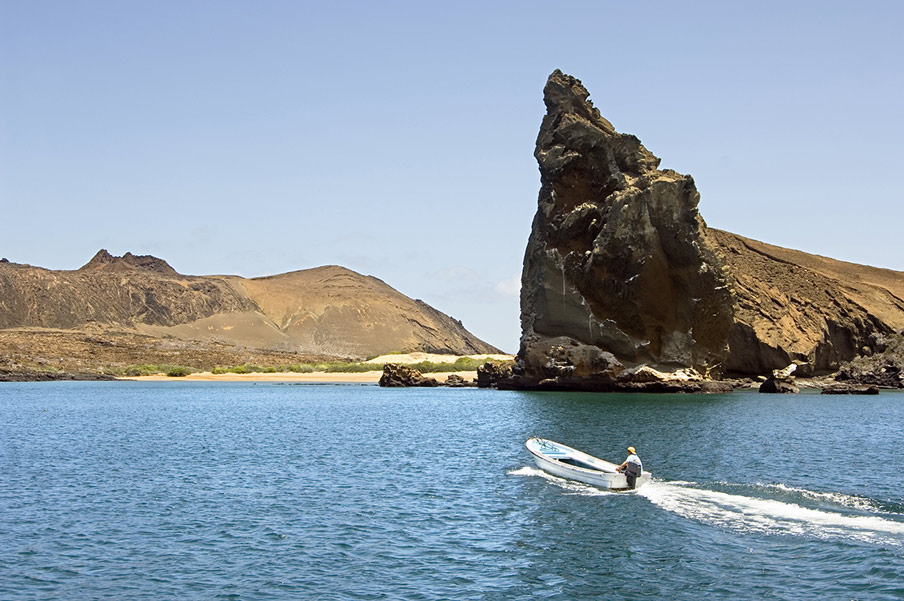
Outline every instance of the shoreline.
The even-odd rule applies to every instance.
[[[354,373],[328,372],[294,373],[290,372],[237,374],[233,373],[215,374],[208,372],[200,372],[178,377],[172,377],[160,374],[156,375],[128,377],[119,377],[115,380],[126,381],[157,382],[167,381],[230,382],[256,382],[328,384],[332,383],[357,384],[377,384],[383,372],[379,371],[359,372]],[[477,375],[476,371],[425,373],[424,377],[433,378],[442,383],[452,374],[457,374],[469,382],[476,379]]]

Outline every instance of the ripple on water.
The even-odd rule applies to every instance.
[[[873,422],[865,431],[845,412],[862,410],[834,400],[819,429],[803,419],[812,398],[797,399],[794,405],[713,399],[504,393],[496,391],[391,391],[372,388],[179,384],[168,386],[79,384],[5,387],[0,402],[0,589],[9,601],[40,598],[396,599],[771,598],[901,598],[903,515],[888,482],[904,469],[904,461],[892,452],[872,480],[809,469],[802,481],[776,482],[765,469],[777,432],[789,436],[794,423],[807,423],[794,440],[824,469],[839,455],[861,453],[860,437],[870,435],[881,451],[897,433]],[[641,445],[657,479],[633,495],[618,494],[550,476],[528,465],[523,441],[534,433],[601,446],[601,456],[621,451],[626,438]],[[729,451],[719,454],[700,451],[697,433],[708,432]],[[889,423],[902,422],[904,402],[880,407]],[[709,482],[693,471],[716,456],[720,463],[703,471],[719,474],[721,482]],[[831,438],[845,426],[851,441]]]

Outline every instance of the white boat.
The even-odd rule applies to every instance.
[[[525,442],[527,448],[534,458],[536,465],[542,470],[559,477],[578,481],[600,487],[615,490],[629,490],[625,474],[616,471],[618,465],[608,462],[559,443],[536,437],[532,437]],[[639,488],[650,480],[651,476],[650,472],[644,470],[636,481],[635,488]]]

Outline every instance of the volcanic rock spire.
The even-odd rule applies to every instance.
[[[702,374],[717,373],[728,354],[728,338],[732,323],[732,298],[722,262],[707,238],[706,226],[697,210],[699,196],[692,177],[658,168],[660,160],[644,147],[635,136],[618,133],[588,99],[588,93],[580,81],[557,70],[549,78],[543,93],[547,110],[538,135],[535,154],[542,175],[538,206],[524,260],[521,300],[522,339],[516,369],[523,382],[553,381],[561,387],[606,388],[610,382],[641,379],[644,365],[663,371],[694,370]]]

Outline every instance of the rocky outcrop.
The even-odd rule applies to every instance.
[[[469,381],[460,375],[455,373],[449,374],[445,380],[441,382],[434,378],[424,376],[419,370],[403,364],[386,363],[383,368],[383,373],[379,381],[379,386],[384,387],[433,387],[442,386],[455,388],[474,387],[478,385],[476,381]]]
[[[835,379],[838,383],[837,387],[876,387],[896,389],[904,388],[904,332],[889,336],[880,336],[873,339],[873,347],[877,352],[866,352],[843,366],[835,375]]]
[[[556,379],[560,385],[597,388],[625,380],[618,376],[629,367],[648,364],[664,371],[692,369],[706,375],[720,367],[728,354],[728,342],[732,321],[732,299],[723,265],[705,239],[706,228],[696,209],[700,197],[691,177],[658,168],[659,161],[635,136],[618,133],[588,99],[588,92],[579,81],[556,70],[549,78],[543,96],[548,111],[542,123],[535,151],[541,175],[539,202],[524,260],[521,306],[522,336],[516,373],[526,382]]]
[[[644,384],[640,367],[647,366],[664,375],[657,387],[695,385],[688,375],[710,378],[765,375],[795,361],[802,375],[828,374],[870,346],[870,339],[904,325],[904,274],[849,264],[768,245],[707,227],[697,210],[699,195],[692,177],[659,168],[659,160],[633,136],[617,132],[588,99],[588,93],[579,80],[555,70],[543,90],[547,113],[540,128],[535,153],[542,177],[538,205],[524,259],[521,298],[522,337],[511,387],[601,390],[626,389]]]
[[[794,384],[793,380],[787,380],[777,379],[773,377],[769,377],[760,385],[759,390],[760,393],[774,394],[796,394],[800,392],[799,388]]]
[[[452,373],[446,379],[443,383],[444,386],[457,388],[466,387],[472,387],[477,386],[476,381],[469,381],[460,375]]]
[[[889,362],[869,369],[852,369],[849,367],[842,368],[836,376],[836,380],[840,382],[845,382],[855,385],[871,385],[880,386],[884,388],[904,388],[904,369],[901,365]]]
[[[851,385],[837,384],[824,387],[821,391],[821,394],[826,395],[878,395],[880,392],[879,387],[874,385],[863,386]]]
[[[502,363],[489,361],[477,367],[477,379],[476,383],[479,388],[495,388],[502,381],[511,378],[512,374],[512,369],[510,363]]]
[[[433,378],[427,378],[418,370],[402,364],[386,363],[383,368],[383,373],[379,381],[379,386],[384,387],[434,387],[439,386],[439,382]]]
[[[106,249],[101,249],[90,261],[79,270],[83,272],[96,271],[109,271],[124,272],[137,270],[147,272],[151,272],[171,276],[178,275],[176,271],[164,260],[148,255],[142,255],[136,256],[129,252],[121,257],[112,256]]]
[[[773,370],[772,372],[759,387],[759,393],[780,394],[795,394],[801,392],[796,383],[793,375],[798,366],[794,363],[781,370]]]

